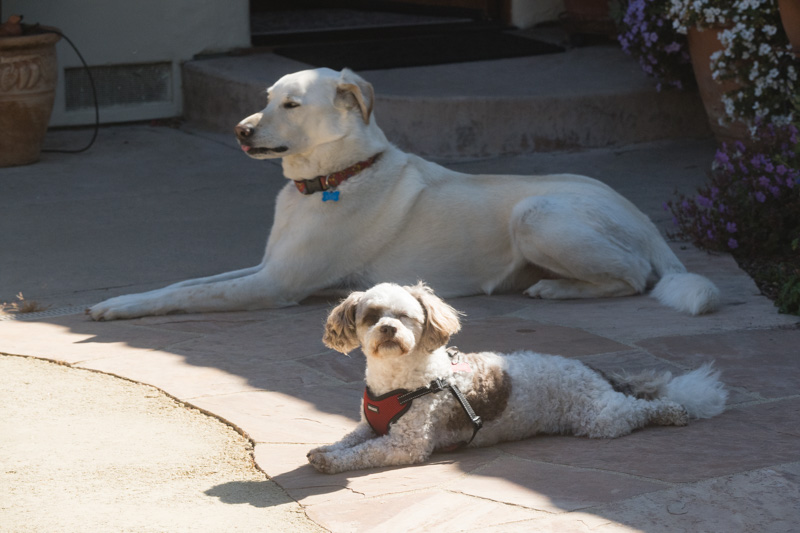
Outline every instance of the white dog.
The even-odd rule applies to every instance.
[[[112,298],[88,310],[96,321],[167,313],[242,310],[288,306],[324,289],[346,290],[363,289],[383,281],[411,283],[423,278],[445,298],[518,289],[531,297],[554,299],[589,298],[635,295],[653,287],[653,294],[661,303],[692,314],[707,313],[717,306],[718,290],[708,279],[687,272],[650,220],[636,207],[600,181],[578,175],[502,176],[461,174],[403,152],[388,142],[373,116],[373,87],[354,73],[319,69],[286,75],[268,90],[268,104],[262,111],[243,120],[235,129],[242,148],[253,159],[283,158],[283,173],[290,181],[278,195],[273,225],[261,265],[216,276],[185,281],[155,291]]]
[[[423,284],[403,287],[385,282],[365,292],[354,292],[329,314],[323,341],[332,348],[347,354],[360,345],[366,356],[366,386],[360,424],[337,444],[316,448],[307,454],[311,464],[324,473],[424,462],[435,450],[450,449],[461,445],[482,446],[529,437],[539,433],[566,434],[602,438],[620,437],[648,424],[685,426],[690,418],[707,418],[723,412],[727,394],[710,364],[673,379],[669,373],[648,372],[637,376],[605,376],[575,360],[525,351],[506,355],[489,352],[464,354],[445,348],[450,335],[461,329],[456,311],[439,299]]]

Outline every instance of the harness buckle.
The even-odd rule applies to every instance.
[[[428,388],[432,393],[439,392],[447,388],[447,385],[443,382],[441,378],[437,378],[436,380],[432,381]]]

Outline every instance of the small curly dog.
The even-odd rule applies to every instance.
[[[446,346],[451,336],[460,330],[459,313],[433,294],[432,290],[422,283],[412,286],[382,283],[364,292],[354,292],[332,310],[327,320],[323,342],[329,347],[345,354],[360,346],[366,357],[366,383],[360,424],[339,442],[310,450],[308,460],[319,471],[330,474],[344,471],[425,462],[435,450],[451,450],[463,446],[485,446],[540,434],[569,434],[599,438],[616,438],[648,424],[684,426],[692,418],[710,418],[724,411],[727,393],[709,364],[674,379],[669,372],[646,372],[636,375],[606,375],[578,361],[524,350],[507,355],[490,352],[462,353]]]

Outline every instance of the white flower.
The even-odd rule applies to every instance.
[[[773,36],[777,31],[777,27],[773,25],[766,25],[761,29],[769,36]]]
[[[762,55],[767,55],[771,52],[772,48],[768,43],[761,43],[759,47],[759,54]]]
[[[731,117],[734,115],[735,108],[733,100],[723,96],[722,101],[724,105],[726,115],[727,115]]]
[[[758,67],[758,61],[754,61],[749,76],[749,80],[751,81],[757,78],[759,74]]]

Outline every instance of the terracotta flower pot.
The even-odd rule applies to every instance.
[[[741,121],[729,122],[722,99],[723,94],[740,88],[740,84],[732,80],[716,80],[712,78],[710,59],[711,54],[724,48],[717,35],[725,28],[700,30],[691,26],[688,31],[688,42],[692,65],[698,87],[708,118],[710,127],[718,141],[728,142],[749,139],[748,127]]]
[[[612,39],[616,38],[617,29],[610,16],[610,7],[609,0],[564,0],[564,11],[561,17],[562,25],[567,33],[571,35],[598,35]]]
[[[57,74],[55,43],[60,39],[59,35],[51,33],[0,37],[0,167],[29,164],[38,160],[54,103]]]
[[[788,37],[795,55],[800,58],[800,0],[778,0],[778,5],[783,27]]]

